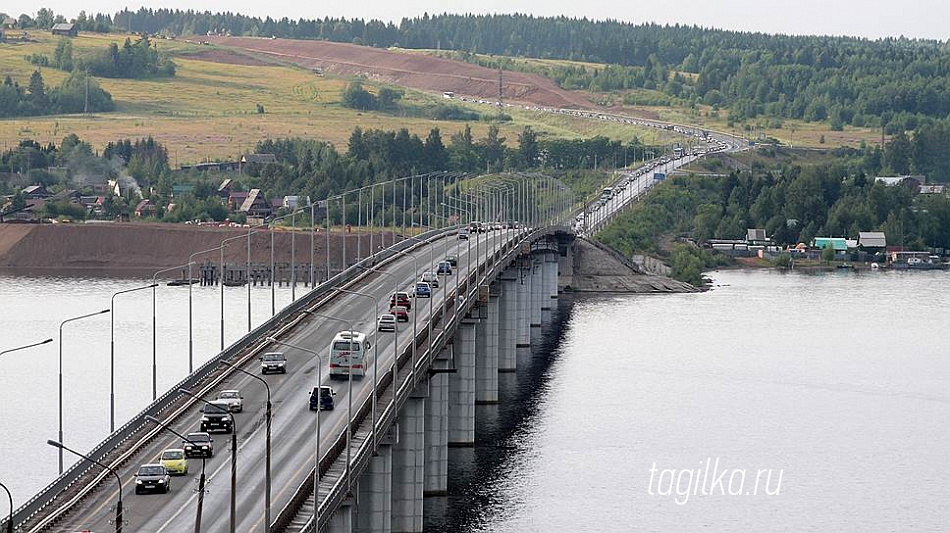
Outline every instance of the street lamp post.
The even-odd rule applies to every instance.
[[[5,491],[8,497],[9,503],[9,515],[6,529],[7,533],[13,533],[13,500],[12,495],[9,489],[2,483],[0,483],[0,487]],[[6,352],[0,352],[0,356],[1,355]],[[14,351],[12,350],[6,350],[9,351]]]
[[[372,431],[374,446],[374,450],[377,440],[376,428],[377,414],[377,395],[378,373],[378,353],[379,341],[373,344],[374,354],[374,370],[373,383],[372,406],[372,419],[373,431]],[[375,312],[376,320],[379,320],[379,298],[369,294],[348,289],[340,288],[339,290],[344,293],[366,298],[373,300],[375,307]]]
[[[215,251],[223,247],[221,246],[220,246],[197,252],[190,255],[188,265],[188,284],[189,290],[188,294],[189,302],[188,312],[189,352],[189,376],[193,371],[193,356],[194,352],[193,347],[193,300],[192,296],[193,292],[192,288],[193,284],[192,271],[192,266],[194,263],[194,258],[198,255]]]
[[[52,337],[48,339],[38,342],[6,350],[0,351],[0,356],[4,355],[4,354],[29,348],[49,343],[53,341]]]
[[[156,280],[158,275],[167,272],[174,270],[187,268],[188,264],[184,264],[157,271],[152,277],[152,400],[155,401],[157,397],[157,331],[156,308],[156,289],[157,285]]]
[[[265,415],[265,518],[264,527],[265,533],[268,531],[271,523],[271,448],[272,412],[271,390],[268,383],[262,378],[226,361],[223,360],[218,363],[240,372],[260,382],[264,385],[267,397]]]
[[[205,474],[206,458],[205,454],[202,454],[202,467],[198,485],[197,509],[195,522],[194,533],[200,533],[201,527],[201,519],[202,513],[206,479]],[[151,415],[146,415],[145,418],[183,439],[184,442],[188,442],[197,447],[197,444]]]
[[[267,340],[273,343],[285,346],[305,352],[315,356],[317,359],[317,384],[318,404],[316,420],[315,439],[314,499],[314,509],[313,522],[315,527],[315,531],[319,531],[319,510],[320,506],[319,495],[321,448],[320,444],[321,430],[321,422],[320,409],[322,378],[323,359],[318,352],[305,348],[280,341],[272,337],[268,337]],[[307,312],[307,313],[317,317],[335,320],[340,320],[331,317],[327,317]],[[347,455],[347,475],[349,475],[349,451]],[[349,450],[349,440],[347,437],[347,449]],[[349,422],[348,424],[348,434],[349,436]]]
[[[251,328],[251,316],[250,311],[251,307],[250,286],[250,237],[259,231],[248,231],[247,235],[241,235],[221,240],[219,265],[220,271],[219,281],[220,289],[220,350],[223,351],[225,347],[225,315],[224,298],[225,294],[224,287],[224,249],[229,242],[240,239],[247,239],[246,279],[248,290],[248,332]]]
[[[116,296],[123,294],[151,288],[155,288],[157,284],[153,283],[152,284],[116,292],[112,296],[111,300],[110,329],[110,433],[115,432],[115,396],[114,392],[115,384],[115,340],[114,335],[115,327],[115,300]]]
[[[123,529],[123,513],[122,484],[121,479],[115,470],[98,461],[67,447],[60,441],[48,440],[46,443],[59,449],[61,455],[63,450],[67,451],[99,466],[103,468],[116,477],[117,482],[118,496],[118,500],[115,513],[115,533],[122,533]],[[10,527],[12,531],[12,515]]]
[[[230,503],[230,512],[229,529],[230,533],[235,533],[236,521],[236,492],[237,470],[237,433],[238,431],[233,414],[229,411],[225,411],[231,420],[231,480]],[[223,408],[212,403],[184,388],[180,388],[179,392],[197,400],[215,409],[222,410]]]
[[[108,308],[100,311],[79,316],[67,319],[61,322],[59,329],[59,373],[58,377],[59,385],[58,401],[59,407],[59,425],[58,442],[62,444],[63,438],[63,328],[67,323],[84,319],[111,312]],[[63,447],[59,447],[59,473],[60,475],[64,472]]]

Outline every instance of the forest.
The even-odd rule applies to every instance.
[[[551,69],[554,79],[567,88],[599,91],[635,88],[653,89],[685,105],[705,104],[730,111],[730,119],[739,122],[761,116],[829,122],[836,130],[848,125],[882,128],[889,134],[915,129],[921,124],[945,119],[950,113],[950,51],[942,42],[896,38],[873,40],[843,37],[773,35],[685,26],[523,15],[427,15],[403,19],[398,25],[377,20],[334,18],[294,20],[252,17],[240,14],[140,8],[136,11],[123,10],[112,15],[81,16],[82,26],[100,29],[107,23],[116,29],[142,33],[170,35],[220,33],[238,35],[317,39],[384,47],[451,50],[467,53],[570,60],[612,64],[609,68],[573,65]],[[44,19],[57,20],[50,10],[41,10]],[[29,25],[35,21],[23,14],[19,23]],[[525,69],[524,65],[509,63],[510,68]],[[485,62],[470,55],[467,60]]]

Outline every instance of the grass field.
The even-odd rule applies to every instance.
[[[194,54],[227,50],[180,41],[155,40],[159,51],[171,54],[178,68],[176,77],[144,80],[98,79],[103,88],[110,92],[117,105],[116,113],[35,117],[0,120],[0,142],[8,146],[25,139],[57,143],[67,134],[74,133],[98,148],[118,139],[152,136],[167,146],[173,165],[234,158],[250,150],[261,139],[296,136],[328,140],[343,150],[354,127],[388,129],[407,128],[423,138],[432,127],[439,127],[447,144],[450,135],[464,128],[465,123],[379,113],[361,113],[340,106],[341,95],[349,80],[319,76],[303,68],[269,62],[267,66],[224,63],[195,59]],[[517,135],[526,124],[546,135],[569,138],[602,135],[623,140],[650,134],[639,128],[513,109],[508,111],[514,120],[498,124],[510,146],[516,146]],[[52,57],[58,40],[45,33],[30,33],[34,43],[0,43],[0,76],[9,75],[25,86],[36,67],[25,60],[25,56],[37,53]],[[83,34],[73,40],[74,58],[105,49],[110,41],[123,42],[126,35]],[[408,107],[423,108],[441,103],[442,96],[407,90],[404,101]],[[48,67],[41,70],[48,86],[57,86],[67,73]],[[471,122],[474,136],[483,137],[489,125],[486,121]],[[459,104],[489,116],[495,111],[485,106]],[[256,113],[258,103],[264,107],[265,114]]]
[[[612,111],[623,114],[703,127],[755,139],[771,137],[786,145],[813,148],[830,148],[842,146],[857,146],[864,142],[872,144],[881,142],[880,130],[846,126],[843,131],[833,131],[828,122],[811,122],[783,119],[780,127],[775,127],[774,120],[762,117],[734,127],[728,125],[728,111],[720,110],[717,117],[711,106],[699,105],[694,110],[684,106],[668,105],[623,105],[624,95],[636,101],[652,102],[668,100],[667,96],[657,91],[634,89],[609,93],[587,93],[593,101],[609,105]],[[533,71],[540,68],[573,66],[594,70],[602,70],[606,64],[566,60],[508,57],[512,61]],[[413,50],[399,49],[404,52],[437,55],[449,57],[452,53],[433,50]],[[679,72],[687,78],[695,78],[695,74]],[[499,56],[479,55],[485,59],[491,59]]]

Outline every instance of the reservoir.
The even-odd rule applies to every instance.
[[[717,287],[708,293],[661,296],[585,296],[562,300],[557,319],[531,357],[531,367],[503,380],[500,406],[478,406],[479,439],[474,450],[450,450],[449,499],[427,499],[427,531],[545,532],[550,531],[944,531],[950,518],[945,503],[950,497],[950,351],[945,337],[950,280],[946,273],[849,273],[805,274],[764,271],[724,271],[711,274]],[[770,494],[765,493],[765,472],[755,491],[757,471],[772,472]],[[714,478],[723,477],[722,493]]]
[[[565,296],[532,347],[519,353],[519,372],[500,375],[500,404],[477,407],[477,447],[450,450],[449,498],[426,498],[426,531],[546,532],[551,531],[942,531],[949,521],[944,503],[950,499],[950,355],[945,337],[949,276],[944,272],[842,272],[806,274],[765,271],[713,272],[714,290],[702,294]],[[57,453],[44,442],[57,436],[58,327],[62,319],[109,308],[111,293],[147,284],[148,280],[123,280],[0,276],[0,350],[51,337],[55,342],[0,358],[0,479],[13,489],[17,506],[56,477]],[[66,325],[63,344],[65,441],[88,451],[108,433],[110,318],[105,315]],[[151,401],[151,290],[121,295],[116,300],[116,369],[117,427]],[[160,286],[157,291],[159,395],[180,380],[188,370],[188,288]],[[217,352],[220,339],[219,288],[194,287],[195,368]],[[227,345],[247,330],[246,287],[225,288]],[[252,288],[252,321],[255,326],[270,316],[270,288]],[[290,302],[289,289],[276,290],[277,309]]]

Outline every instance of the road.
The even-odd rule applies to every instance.
[[[317,358],[299,350],[281,348],[288,358],[288,374],[272,374],[265,377],[271,388],[273,405],[272,518],[286,504],[303,477],[311,471],[315,457],[315,413],[308,409],[309,390],[317,383]],[[201,459],[194,458],[189,461],[189,474],[172,478],[170,494],[134,494],[134,474],[140,464],[156,462],[163,449],[181,447],[181,439],[167,432],[143,449],[119,471],[123,486],[127,530],[146,533],[189,531],[195,520],[197,479],[201,468]],[[239,389],[244,397],[244,412],[235,414],[238,439],[237,531],[263,531],[264,511],[264,408],[266,395],[261,382],[236,372],[216,389]],[[415,298],[410,316],[425,328],[430,306],[435,310],[442,303],[446,287],[453,292],[458,275],[469,267],[469,260],[497,243],[514,235],[513,230],[474,234],[469,241],[460,241],[453,235],[397,259],[381,270],[395,275],[400,290],[406,290],[418,276],[412,257],[417,258],[419,273],[430,270],[448,253],[459,255],[458,266],[451,276],[439,276],[443,282],[430,299]],[[368,358],[369,369],[365,378],[353,382],[353,409],[372,394],[372,384],[378,366],[379,375],[391,370],[394,353],[394,334],[375,332],[376,311],[374,301],[355,295],[341,295],[317,312],[352,321],[353,328],[368,334],[373,345],[370,356],[378,349],[378,359]],[[325,452],[344,430],[350,383],[328,380],[328,343],[337,332],[349,328],[343,323],[311,317],[280,340],[318,351],[322,356],[323,384],[331,385],[336,393],[336,410],[321,412],[321,448]],[[214,456],[206,461],[207,482],[202,523],[202,532],[228,532],[230,500],[230,435],[214,434]],[[110,531],[117,493],[114,482],[107,481],[56,527],[62,531]],[[355,289],[379,297],[381,313],[388,309],[388,299],[393,290],[393,278],[382,275],[375,275]],[[180,433],[198,431],[200,414],[196,406],[170,425]],[[398,324],[399,345],[404,349],[411,343],[412,321]],[[244,369],[256,374],[260,371],[256,359]]]

